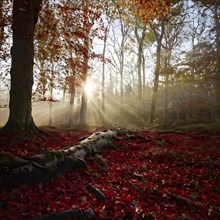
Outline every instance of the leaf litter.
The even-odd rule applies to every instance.
[[[56,213],[72,209],[77,209],[83,211],[90,209],[94,211],[94,219],[153,219],[157,220],[168,219],[187,219],[191,220],[202,219],[220,219],[220,150],[219,133],[207,133],[203,135],[195,132],[186,132],[181,134],[149,132],[134,133],[132,139],[124,140],[115,140],[113,144],[120,147],[117,149],[104,151],[101,157],[88,158],[88,167],[74,170],[61,177],[53,179],[47,182],[33,185],[6,186],[0,190],[0,219],[10,220],[31,219],[50,213]],[[7,141],[11,134],[1,140],[1,151],[9,151],[18,156],[30,156],[52,148],[56,150],[76,144],[80,138],[90,134],[86,132],[66,131],[53,133],[57,137],[53,139],[44,138],[40,136],[34,140]]]

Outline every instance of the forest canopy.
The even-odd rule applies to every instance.
[[[183,121],[196,122],[200,121],[211,122],[219,119],[220,110],[219,35],[219,7],[218,0],[206,1],[191,1],[187,0],[177,1],[164,0],[150,1],[131,0],[105,1],[70,0],[50,1],[22,1],[18,4],[9,0],[3,0],[0,4],[0,58],[1,62],[0,83],[0,125],[15,129],[30,130],[37,128],[32,124],[42,125],[43,124],[72,126],[78,124],[83,125],[109,123],[134,124],[141,125],[151,123],[157,123],[165,125]],[[24,69],[18,73],[22,60],[10,48],[20,51],[26,49],[19,46],[26,43],[33,44],[34,50],[34,60],[24,63]],[[33,23],[21,25],[26,16],[32,19]],[[23,53],[23,57],[30,57],[31,51]],[[20,33],[25,39],[17,40]],[[28,38],[29,34],[33,34],[32,39]],[[11,126],[16,123],[21,125]],[[31,93],[27,95],[18,95]]]

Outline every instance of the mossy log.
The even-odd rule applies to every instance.
[[[38,154],[31,157],[24,158],[20,158],[11,154],[12,153],[4,152],[0,153],[0,187],[1,187],[7,184],[33,183],[37,183],[46,181],[54,177],[63,176],[67,172],[75,168],[87,166],[86,157],[90,157],[96,154],[99,154],[103,150],[107,148],[117,148],[113,143],[112,145],[112,140],[123,137],[125,137],[128,135],[128,131],[124,129],[116,129],[118,130],[103,132],[98,132],[93,134],[85,139],[81,141],[76,145],[57,151],[50,150],[42,154]]]

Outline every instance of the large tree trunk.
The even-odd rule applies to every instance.
[[[1,0],[0,3],[0,51],[3,43],[4,32],[4,28],[3,13],[3,0]]]
[[[158,35],[158,34],[155,30],[155,34],[157,38],[157,44],[156,61],[156,67],[154,73],[155,78],[154,79],[154,86],[153,90],[152,101],[150,111],[149,119],[149,123],[153,123],[154,119],[156,104],[157,99],[158,85],[160,69],[161,51],[161,45],[164,33],[165,24],[164,20],[162,20],[161,25],[161,32],[159,36]]]
[[[33,75],[34,53],[33,35],[34,35],[35,26],[37,22],[41,4],[42,0],[13,0],[13,20],[12,24],[13,36],[13,45],[11,49],[12,62],[10,74],[11,74],[11,80],[10,101],[9,105],[10,113],[9,118],[7,123],[3,129],[17,131],[17,130],[24,131],[28,131],[35,130],[36,132],[36,127],[32,117],[32,108],[31,99],[32,95]]]
[[[66,175],[64,174],[75,168],[85,166],[87,165],[86,158],[97,155],[95,156],[102,164],[104,161],[96,154],[100,154],[104,150],[108,148],[113,149],[118,148],[111,142],[116,139],[129,138],[131,137],[128,134],[128,130],[124,129],[118,129],[114,130],[110,130],[106,132],[98,132],[91,135],[77,144],[57,151],[47,151],[44,153],[25,158],[21,158],[7,152],[0,152],[0,187],[10,184],[14,185],[25,183],[37,183],[49,180],[53,177]]]

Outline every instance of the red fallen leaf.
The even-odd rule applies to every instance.
[[[162,194],[164,195],[168,193],[169,191],[165,188],[164,187],[161,191]]]
[[[202,195],[201,197],[203,200],[207,200],[208,197],[206,195]]]
[[[132,197],[128,194],[123,194],[120,199],[120,202],[129,202],[129,204],[132,200]]]
[[[193,201],[193,204],[197,206],[201,206],[203,204],[199,201]]]
[[[112,197],[116,195],[117,193],[110,190],[106,190],[105,193],[106,197]]]
[[[91,205],[89,202],[85,202],[85,203],[80,206],[80,207],[83,211],[88,209]]]

